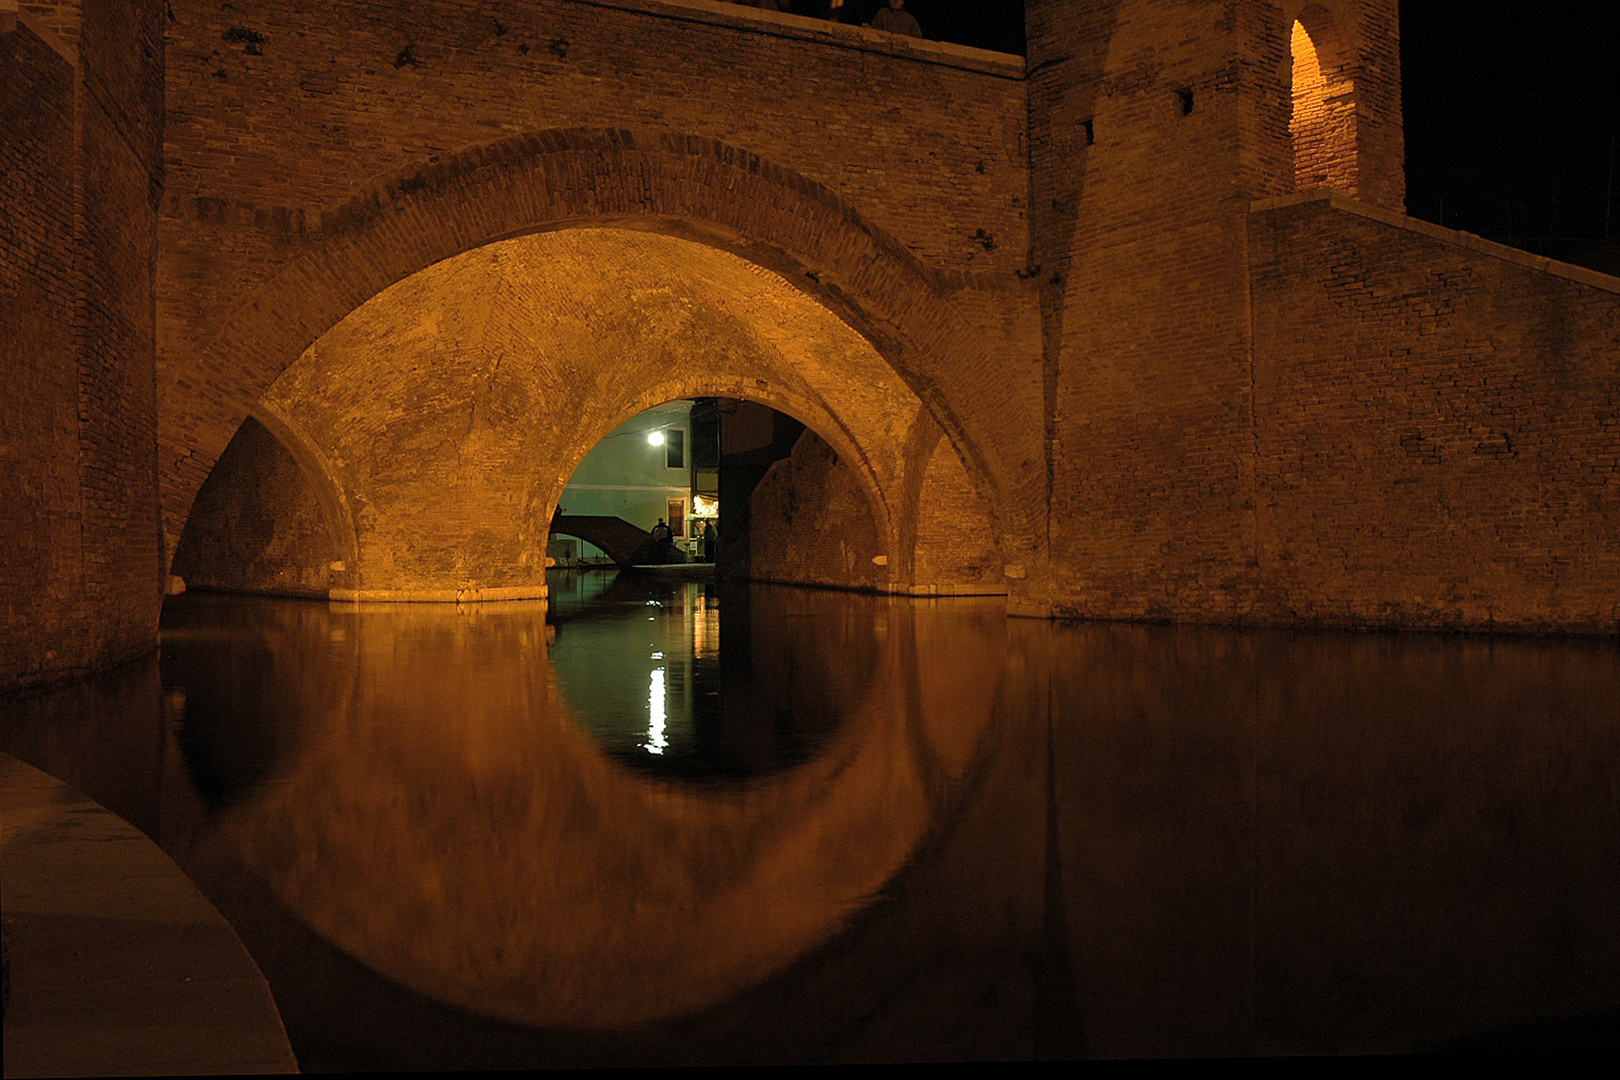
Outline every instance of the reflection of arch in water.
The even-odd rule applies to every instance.
[[[795,770],[736,791],[671,788],[612,762],[569,719],[545,670],[543,623],[523,610],[401,607],[327,609],[362,645],[353,706],[345,713],[311,697],[303,754],[279,783],[261,789],[226,817],[246,862],[303,921],[376,970],[425,994],[490,1015],[541,1025],[618,1025],[696,1010],[746,990],[831,938],[880,892],[961,791],[990,716],[1005,653],[1005,621],[997,605],[899,605],[873,599],[864,608],[881,632],[875,680],[824,754]],[[919,705],[918,688],[936,688],[951,699]],[[813,607],[851,598],[811,593],[800,601]],[[835,685],[840,672],[834,657],[823,677]]]

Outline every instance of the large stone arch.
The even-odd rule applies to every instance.
[[[967,462],[969,476],[993,513],[1006,560],[1019,563],[1037,557],[1043,499],[1038,401],[1022,401],[1017,384],[988,362],[982,339],[955,313],[935,275],[831,190],[738,148],[695,136],[642,130],[546,131],[467,149],[423,170],[384,179],[322,219],[319,233],[238,302],[196,354],[178,358],[161,392],[159,445],[163,510],[169,557],[197,489],[238,425],[275,379],[320,336],[371,297],[428,265],[501,239],[576,226],[601,225],[663,233],[725,250],[782,275],[854,327],[913,390]]]
[[[930,442],[944,442],[940,427],[912,389],[860,334],[781,276],[718,248],[643,230],[591,226],[527,234],[486,244],[423,268],[372,297],[320,337],[268,388],[255,410],[277,416],[307,444],[358,540],[344,597],[382,600],[508,598],[545,595],[544,558],[547,529],[570,477],[593,445],[635,415],[671,400],[710,396],[754,402],[798,418],[829,448],[823,495],[839,492],[825,512],[870,525],[859,544],[842,544],[844,570],[865,567],[858,581],[844,581],[820,565],[814,581],[886,590],[911,586],[913,472],[926,467]],[[795,550],[812,542],[789,533]],[[787,565],[812,568],[795,554]]]

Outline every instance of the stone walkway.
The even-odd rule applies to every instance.
[[[228,923],[157,846],[135,828],[66,785],[15,758],[0,753],[0,886],[11,991],[4,1021],[4,1077],[278,1073],[297,1072],[297,1066],[266,981]]]

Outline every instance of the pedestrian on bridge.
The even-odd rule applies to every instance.
[[[904,0],[887,0],[887,6],[876,13],[868,25],[873,28],[892,33],[909,36],[922,37],[920,26],[914,17],[903,10]]]
[[[655,562],[661,565],[669,562],[673,538],[672,529],[665,522],[664,518],[660,517],[656,525],[651,531],[651,535],[655,548]]]

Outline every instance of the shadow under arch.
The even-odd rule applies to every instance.
[[[429,265],[505,238],[589,225],[664,233],[728,251],[786,278],[854,328],[905,381],[969,463],[969,476],[992,511],[1009,561],[1028,559],[1041,532],[1035,523],[1042,506],[1039,425],[1016,422],[1039,403],[1021,401],[1015,382],[987,369],[978,335],[951,307],[933,273],[829,188],[718,140],[647,130],[570,129],[518,136],[467,149],[435,165],[382,180],[322,221],[322,232],[301,252],[241,298],[199,355],[184,358],[160,392],[160,476],[167,554],[170,560],[196,492],[236,427],[277,377],[327,330],[379,292]]]
[[[288,415],[272,401],[261,398],[249,415],[279,441],[301,468],[320,508],[332,542],[345,569],[338,572],[347,575],[359,561],[359,545],[352,511],[340,485],[335,480],[331,465],[319,448]]]

